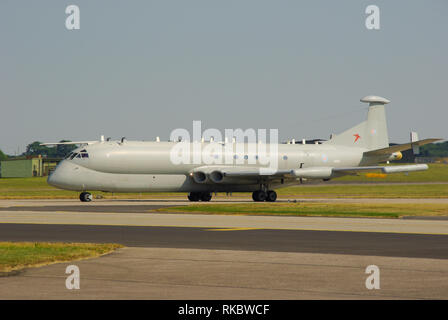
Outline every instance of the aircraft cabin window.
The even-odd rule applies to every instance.
[[[87,153],[82,153],[81,156],[82,154],[82,158],[88,158],[89,157]]]
[[[81,158],[81,154],[77,154],[76,158]]]
[[[77,153],[73,153],[70,158],[70,160],[71,160],[76,157]]]

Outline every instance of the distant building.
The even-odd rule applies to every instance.
[[[40,156],[36,157],[32,157],[11,159],[0,161],[0,177],[3,178],[34,177],[46,176],[52,171],[54,170],[60,160],[61,159],[55,159],[43,158]]]

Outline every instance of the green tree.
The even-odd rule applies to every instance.
[[[448,141],[443,142],[439,143],[434,143],[423,146],[420,148],[421,154],[419,155],[426,157],[447,157],[448,155]]]
[[[41,155],[45,157],[54,158],[63,158],[69,153],[78,147],[75,145],[58,145],[50,147],[41,145],[42,142],[36,141],[29,144],[26,148],[24,155],[29,156],[34,156]],[[62,140],[58,142],[71,142],[68,140]]]
[[[29,156],[35,156],[40,155],[49,157],[47,156],[50,156],[51,158],[53,150],[50,149],[53,149],[46,146],[40,146],[41,142],[37,141],[36,141],[27,145],[24,155]]]
[[[5,160],[9,157],[0,150],[0,161]]]
[[[72,151],[78,147],[75,145],[69,144],[71,145],[56,145],[54,155],[52,156],[59,158],[63,158],[67,155]],[[69,140],[62,140],[58,142],[72,142]]]

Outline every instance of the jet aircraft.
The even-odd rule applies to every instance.
[[[236,161],[230,164],[212,164],[203,162],[174,164],[171,157],[173,148],[178,142],[170,141],[128,141],[124,138],[117,141],[104,140],[61,143],[48,143],[44,145],[66,144],[70,143],[81,145],[62,160],[47,180],[50,185],[63,189],[80,191],[80,201],[87,202],[92,200],[91,191],[120,192],[187,192],[189,201],[210,201],[214,192],[252,192],[253,201],[276,201],[277,195],[274,189],[301,183],[305,180],[318,179],[326,181],[333,178],[348,175],[355,175],[361,172],[373,172],[392,173],[428,170],[427,164],[385,166],[378,164],[402,158],[401,151],[418,147],[442,139],[432,139],[418,140],[415,134],[411,136],[411,143],[389,146],[385,107],[390,101],[378,96],[367,96],[360,100],[369,104],[367,120],[325,141],[309,144],[292,143],[278,144],[275,155],[277,166],[274,170],[265,170],[267,165],[261,163],[255,150],[260,150],[261,143],[251,144],[247,142],[209,141],[198,142],[204,147],[214,144],[219,144],[224,147],[232,144],[230,148],[224,148],[225,156],[229,156]],[[267,151],[270,146],[263,146]]]

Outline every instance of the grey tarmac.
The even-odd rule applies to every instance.
[[[127,246],[142,247],[177,248],[207,249],[214,250],[236,250],[259,251],[321,253],[426,258],[439,259],[448,259],[448,236],[442,235],[360,232],[297,230],[234,228],[165,227],[90,225],[0,224],[0,241],[74,242],[105,243],[119,243]]]
[[[11,241],[117,242],[128,246],[111,254],[93,259],[27,269],[7,277],[0,277],[0,299],[431,299],[448,299],[448,221],[424,220],[308,217],[237,216],[177,214],[162,214],[151,211],[161,206],[181,204],[183,202],[158,199],[152,202],[103,200],[86,205],[70,200],[25,200],[0,201],[0,241]],[[65,267],[70,264],[79,265],[81,272],[81,290],[67,290],[65,286]],[[365,288],[366,266],[374,264],[381,270],[381,290],[369,290]]]
[[[448,299],[448,260],[422,259],[309,253],[264,252],[221,250],[158,248],[136,248],[128,247],[103,257],[24,270],[18,275],[7,277],[0,277],[0,299],[230,299],[234,300],[257,299]],[[68,290],[65,286],[66,277],[65,268],[73,263],[80,268],[80,290]],[[364,284],[368,275],[365,273],[366,267],[373,264],[380,268],[380,290],[368,290]]]

